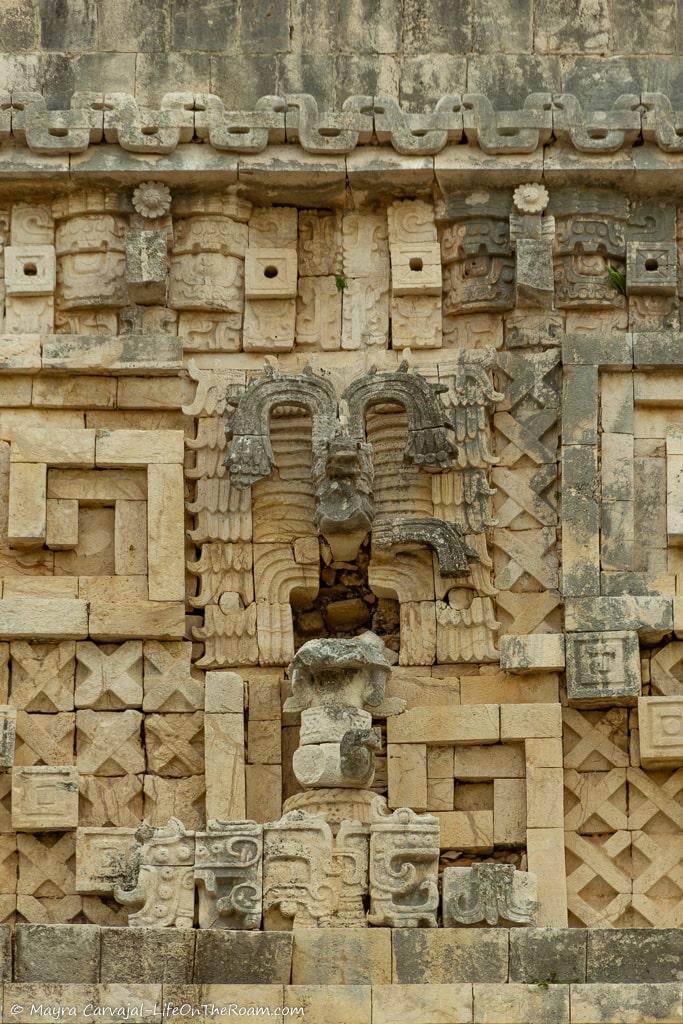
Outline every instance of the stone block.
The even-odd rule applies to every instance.
[[[292,985],[367,985],[388,984],[391,980],[391,930],[387,928],[369,928],[365,930],[337,928],[312,929],[297,929],[293,930]]]
[[[387,743],[388,803],[390,808],[408,807],[421,812],[427,808],[427,748],[425,744],[409,743]]]
[[[514,673],[543,672],[550,670],[564,670],[565,662],[564,637],[560,634],[540,633],[523,636],[506,635],[500,638],[501,669]]]
[[[78,768],[81,773],[105,776],[117,776],[145,772],[145,757],[141,740],[142,714],[134,709],[116,712],[87,710],[79,710],[76,715],[77,736],[76,743]]]
[[[567,986],[555,985],[544,986],[511,983],[506,985],[488,984],[475,984],[473,988],[474,1018],[479,1024],[569,1024],[569,990]]]
[[[170,430],[98,430],[96,437],[96,463],[99,468],[114,468],[141,465],[174,463],[182,465],[184,457],[184,440],[182,431]]]
[[[679,981],[680,965],[683,954],[683,932],[679,929],[602,929],[594,928],[587,931],[587,954],[586,983],[665,983]]]
[[[45,1008],[73,1006],[77,1008],[74,1019],[84,1023],[87,1019],[83,1011],[88,1004],[93,1008],[97,1007],[99,993],[97,984],[66,984],[29,982],[25,983],[5,984],[3,992],[3,1014],[6,1019],[21,1024],[28,1024],[36,1019],[35,1007],[42,1004]],[[13,1006],[22,1008],[12,1012]]]
[[[245,779],[244,726],[243,715],[234,713],[216,714],[204,715],[205,762],[207,819],[238,820],[245,816]]]
[[[38,245],[24,244],[17,246],[6,246],[4,250],[5,282],[6,294],[10,296],[39,296],[50,295],[55,291],[56,273],[55,248],[51,245]]]
[[[641,691],[640,657],[638,637],[636,631],[607,631],[599,632],[569,633],[566,638],[567,692],[569,702],[579,707],[622,705],[635,705]]]
[[[297,283],[297,254],[295,248],[250,248],[246,250],[245,263],[245,298],[254,300],[275,299],[291,299],[296,297]]]
[[[554,290],[554,280],[552,258],[552,246],[549,239],[517,238],[515,242],[516,260],[516,303],[518,307],[527,308],[539,307],[551,309],[553,304]]]
[[[508,977],[508,932],[504,929],[483,928],[479,929],[398,929],[393,931],[393,982],[399,984],[422,984],[427,977],[432,985],[449,984],[456,982],[486,982],[499,983],[506,982]]]
[[[638,722],[641,766],[648,769],[659,769],[674,768],[683,765],[683,694],[682,695],[660,696],[638,697]]]
[[[460,707],[420,707],[407,710],[401,715],[390,718],[387,722],[387,742],[392,743],[456,743],[465,745],[498,742],[500,736],[499,705],[470,705],[466,708]]]
[[[565,884],[558,885],[558,879],[564,879],[565,875],[564,828],[528,828],[527,833],[527,850],[528,870],[537,876],[539,907],[538,924],[543,927],[567,927],[567,896]]]
[[[246,819],[262,823],[278,820],[282,813],[282,767],[279,763],[275,765],[263,764],[248,764],[244,766],[245,778]]]
[[[15,933],[15,961],[14,976],[17,982],[50,982],[74,984],[99,982],[100,954],[100,928],[92,925],[58,925],[18,924]]]
[[[523,705],[501,705],[501,741],[525,740],[531,738],[543,738],[562,737],[562,723],[561,706],[553,704],[527,704]]]
[[[417,241],[392,244],[390,249],[392,292],[393,296],[416,296],[441,295],[442,289],[441,256],[439,243]]]
[[[148,469],[148,493],[147,508],[148,524],[147,545],[149,596],[151,601],[185,601],[185,577],[184,482],[182,465],[165,465],[151,464]]]
[[[11,466],[9,479],[8,538],[10,545],[20,548],[40,547],[46,542],[47,514],[46,500],[47,470],[45,463],[18,463]]]
[[[0,769],[7,769],[12,767],[14,762],[16,739],[16,728],[17,710],[15,706],[4,705],[0,705]]]
[[[494,842],[494,816],[491,810],[475,810],[473,811],[438,811],[434,812],[439,821],[440,829],[440,849],[454,849],[474,853],[490,852],[493,848]]]
[[[472,986],[468,984],[417,984],[407,985],[393,984],[391,985],[374,985],[372,993],[372,1016],[373,1024],[469,1024],[472,1020]]]
[[[42,345],[42,368],[82,373],[109,374],[113,372],[139,375],[149,373],[155,376],[166,373],[175,373],[182,368],[182,339],[163,333],[151,335],[134,334],[122,335],[113,338],[109,335],[51,335],[49,331]]]
[[[271,931],[261,932],[211,930],[197,930],[193,980],[201,984],[224,983],[252,985],[265,984],[288,984],[291,975],[293,948],[293,933]]]
[[[172,928],[146,928],[130,927],[124,928],[101,928],[101,981],[105,983],[135,984],[166,983],[186,984],[192,981],[194,956],[195,933],[192,929]]]
[[[241,714],[244,708],[245,700],[245,686],[242,677],[235,672],[225,671],[210,671],[205,674],[205,712],[210,713],[234,713]]]
[[[646,643],[655,643],[674,628],[672,599],[659,596],[624,596],[620,597],[571,598],[566,601],[565,614],[565,624],[567,632],[588,632],[618,630],[636,631]]]
[[[580,365],[567,365],[564,370],[563,394],[562,437],[564,444],[593,445],[597,444],[598,406],[598,366]]]
[[[523,779],[525,774],[524,753],[520,745],[502,744],[493,746],[456,747],[451,754],[451,775],[460,780],[470,782],[478,782],[498,778],[510,778]]]
[[[48,499],[46,503],[46,546],[52,550],[68,550],[76,547],[79,541],[78,530],[78,501],[74,499]]]
[[[137,600],[131,599],[124,603],[112,604],[110,600],[103,598],[90,601],[89,633],[92,640],[109,641],[127,640],[132,637],[143,639],[180,640],[185,637],[185,607],[183,602]]]
[[[587,934],[585,929],[526,928],[510,930],[510,981],[531,984],[542,982],[559,983],[580,983],[586,980],[586,952]]]
[[[292,985],[285,988],[284,1007],[302,1008],[307,1024],[370,1024],[372,1018],[371,1001],[371,986],[340,985],[336,986]]]
[[[16,432],[12,439],[10,458],[11,463],[43,463],[56,467],[93,468],[95,463],[95,431],[91,429],[74,430],[54,428],[33,428],[29,427]]]
[[[65,831],[76,828],[78,824],[78,773],[74,767],[38,765],[12,768],[12,828],[17,831],[32,832]]]
[[[88,606],[86,601],[31,598],[14,598],[0,601],[0,640],[84,640],[88,633]]]
[[[135,828],[107,827],[79,827],[76,832],[76,874],[75,887],[77,892],[91,894],[111,894],[114,885],[121,885],[128,888],[133,888],[138,864],[139,847],[135,837]]]
[[[524,779],[506,779],[496,778],[493,782],[494,801],[493,806],[494,834],[494,844],[502,846],[522,846],[526,843],[527,807],[526,785]]]
[[[166,298],[168,266],[167,243],[167,232],[163,230],[144,230],[140,231],[129,231],[126,236],[126,278],[129,296],[133,302],[148,305],[157,303],[164,306]]]
[[[563,805],[563,768],[552,768],[546,767],[538,768],[528,767],[526,775],[527,812],[527,827],[532,828],[564,828]]]
[[[546,739],[530,738],[525,741],[525,758],[527,769],[531,767],[553,767],[558,768],[563,766],[563,758],[562,739],[558,738]]]
[[[574,984],[571,988],[571,1024],[619,1024],[623,1021],[646,1021],[650,1024],[678,1024],[683,1016],[683,1007],[680,984],[667,983],[661,984]]]

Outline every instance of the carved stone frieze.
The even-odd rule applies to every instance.
[[[419,815],[406,807],[388,813],[380,801],[373,806],[370,842],[370,909],[368,920],[370,924],[398,928],[437,927],[436,915],[439,903],[438,878],[439,846],[439,823],[437,818],[427,814]]]
[[[533,874],[517,871],[512,864],[480,863],[468,868],[449,867],[443,871],[443,927],[458,927],[464,925],[485,924],[489,926],[535,925],[538,907],[536,891],[536,879]]]
[[[258,929],[261,923],[262,905],[262,866],[263,826],[252,822],[224,822],[211,820],[207,832],[196,832],[195,840],[194,878],[199,890],[199,903],[198,910],[200,927],[239,929]]]

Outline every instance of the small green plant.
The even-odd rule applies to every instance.
[[[609,266],[607,268],[608,276],[613,287],[622,294],[626,296],[626,279],[624,273],[613,267]]]
[[[346,278],[341,274],[335,274],[335,284],[337,291],[342,292],[348,287],[348,283]]]
[[[536,983],[537,987],[541,988],[542,989],[547,990],[549,987],[550,982],[548,980],[542,979],[544,980],[538,980]]]

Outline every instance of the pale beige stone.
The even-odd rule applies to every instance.
[[[104,777],[82,774],[79,778],[79,826],[95,826],[138,827],[143,817],[143,777],[139,775],[110,776]]]
[[[245,817],[245,790],[244,723],[242,714],[212,714],[204,715],[205,749],[206,802],[207,819],[238,820]]]
[[[427,748],[425,744],[411,743],[391,743],[387,744],[388,802],[389,808],[410,807],[416,811],[424,811],[427,807]]]
[[[76,743],[78,768],[81,773],[105,776],[117,776],[145,772],[145,757],[141,740],[142,715],[139,711],[129,710],[117,712],[88,710],[79,710],[76,715],[77,736]]]
[[[184,483],[182,465],[151,465],[148,469],[148,540],[147,545],[149,596],[151,601],[184,601],[185,596],[184,503]]]
[[[121,409],[178,409],[190,403],[194,397],[195,385],[186,375],[175,377],[120,377],[117,384],[116,408]]]
[[[372,1018],[371,1003],[371,987],[355,985],[291,985],[285,987],[283,1006],[303,1008],[305,1024],[370,1024]]]
[[[131,601],[124,605],[113,605],[109,601],[103,599],[91,602],[89,620],[89,634],[92,639],[110,641],[128,639],[132,637],[144,639],[175,640],[182,639],[185,634],[185,603],[168,601],[147,601],[141,600]]]
[[[76,675],[75,704],[77,708],[91,708],[97,710],[116,710],[142,707],[142,642],[131,640],[119,646],[105,645],[98,646],[91,642],[76,643]]]
[[[79,508],[79,537],[77,545],[73,548],[55,552],[55,575],[80,576],[104,576],[113,575],[115,566],[113,545],[115,521],[115,513],[113,508],[101,507]]]
[[[451,746],[427,746],[427,774],[429,779],[452,779],[454,775],[454,748]]]
[[[147,502],[141,501],[118,500],[115,505],[114,530],[114,556],[115,574],[120,575],[135,575],[146,574],[148,562],[147,551]]]
[[[474,1019],[480,1024],[569,1024],[570,1016],[570,997],[568,985],[510,984],[489,984],[475,983],[473,987]]]
[[[78,546],[79,537],[78,533],[79,523],[78,514],[79,508],[77,499],[59,499],[47,498],[46,507],[46,546],[53,550],[67,550]]]
[[[372,996],[373,1024],[468,1024],[472,1019],[472,987],[468,984],[425,984],[408,985],[392,984],[373,985]]]
[[[94,604],[108,600],[113,606],[124,605],[131,601],[138,602],[147,600],[147,576],[137,575],[135,576],[127,576],[79,577],[77,581],[78,585],[78,595],[81,599]]]
[[[245,768],[246,812],[246,818],[261,823],[278,820],[282,813],[282,766],[278,764],[247,764]]]
[[[518,673],[531,673],[558,670],[563,671],[565,663],[564,638],[561,634],[541,633],[522,636],[507,635],[500,638],[501,668],[509,672]]]
[[[189,712],[204,709],[204,689],[202,676],[199,670],[191,668],[192,644],[188,642],[167,643],[163,644],[152,640],[144,642],[144,698],[143,707],[145,711],[180,712]]]
[[[245,705],[245,689],[243,677],[234,672],[226,671],[210,671],[205,674],[205,712],[210,713],[236,713],[241,715]]]
[[[67,470],[51,469],[48,473],[48,498],[63,499],[77,499],[81,505],[95,505],[110,504],[120,500],[147,501],[147,472],[143,469],[102,470],[95,472],[76,470]]]
[[[96,463],[99,468],[116,467],[129,467],[135,465],[165,464],[169,463],[182,465],[184,457],[184,444],[182,432],[173,430],[97,430],[96,435]]]
[[[45,427],[47,428],[28,428],[15,434],[12,441],[10,458],[12,462],[25,463],[43,463],[55,467],[94,468],[95,456],[95,431],[86,429],[78,430],[67,430]]]
[[[28,832],[68,831],[78,826],[78,773],[74,767],[41,765],[30,767],[13,767],[12,772],[12,828],[17,831]]]
[[[116,407],[117,380],[113,378],[90,376],[77,376],[61,377],[40,375],[33,380],[31,404],[44,408],[65,408],[83,409],[102,408],[106,409]]]
[[[30,644],[20,641],[10,643],[12,674],[12,705],[25,711],[49,713],[74,710],[75,642],[69,641],[57,644]]]
[[[541,768],[527,767],[526,784],[527,806],[526,813],[528,828],[557,828],[564,827],[563,776],[562,768],[539,767]]]
[[[530,738],[525,741],[525,757],[527,768],[561,768],[563,764],[563,755],[562,742],[561,738],[546,739]]]
[[[526,784],[524,779],[502,779],[496,778],[493,782],[494,799],[493,804],[494,844],[504,846],[522,846],[526,843],[527,809]]]
[[[571,1024],[624,1024],[640,1024],[647,1021],[655,1021],[659,1024],[678,1024],[683,1016],[680,985],[675,983],[638,984],[620,983],[594,983],[590,984],[572,984],[571,989]]]
[[[453,778],[427,778],[427,811],[440,810],[446,811],[454,809],[454,782]]]
[[[559,676],[555,673],[538,673],[513,675],[500,672],[493,673],[462,677],[460,681],[460,696],[462,704],[484,704],[497,703],[504,704],[557,703],[559,699]]]
[[[564,828],[528,828],[527,833],[527,850],[528,870],[537,876],[539,906],[538,927],[567,928],[567,891],[564,884],[558,884],[558,880],[565,878]]]
[[[17,709],[16,740],[14,764],[20,766],[53,765],[74,764],[74,746],[75,716],[73,712],[62,712],[50,714],[34,714]]]
[[[76,890],[81,893],[110,893],[115,883],[111,875],[123,874],[134,869],[135,828],[94,827],[79,827],[76,832]]]
[[[172,817],[179,819],[187,829],[196,829],[205,827],[206,817],[204,804],[205,785],[203,776],[195,775],[182,778],[165,778],[155,775],[144,775],[144,818],[152,825],[158,827],[165,826]]]
[[[640,762],[644,768],[653,769],[675,768],[683,764],[683,695],[641,697],[638,700],[638,720],[640,751]]]
[[[188,713],[149,714],[145,716],[145,747],[148,770],[163,777],[184,777],[203,773],[204,767],[204,758],[203,711]]]
[[[292,983],[296,985],[346,985],[369,984],[389,984],[391,980],[391,930],[386,928],[351,929],[334,927],[321,929],[311,928],[296,928],[293,933],[292,970]]]
[[[500,711],[502,740],[524,740],[528,738],[537,738],[556,737],[562,735],[562,718],[560,705],[548,704],[529,704],[525,705],[501,705]]]
[[[0,601],[0,639],[48,640],[55,639],[84,639],[88,632],[88,604],[81,600],[71,600],[28,598],[15,598]]]
[[[476,810],[470,811],[434,812],[439,821],[441,833],[440,838],[440,849],[457,849],[465,852],[476,853],[488,852],[493,849],[494,839],[494,816],[492,810]]]
[[[524,779],[525,773],[524,752],[519,744],[503,744],[492,746],[472,746],[466,747],[456,746],[453,755],[453,774],[456,778],[471,782],[476,782],[496,778]]]
[[[396,717],[389,718],[387,722],[387,740],[391,743],[451,743],[466,744],[497,743],[500,737],[499,705],[470,705],[466,707],[441,707],[413,708]]]
[[[11,466],[9,479],[8,538],[10,545],[21,548],[41,546],[46,541],[47,489],[47,466],[43,463],[16,463]]]
[[[270,299],[290,299],[296,297],[297,273],[297,254],[295,248],[257,247],[250,245],[245,254],[245,299],[265,300]]]

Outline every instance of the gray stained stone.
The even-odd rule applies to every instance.
[[[625,983],[655,983],[680,981],[683,960],[683,929],[592,929],[588,931],[586,977],[586,982]]]
[[[15,933],[15,978],[16,982],[67,983],[90,983],[99,981],[101,928],[93,925],[56,925],[18,924]]]
[[[497,928],[459,928],[435,929],[416,928],[412,929],[397,929],[393,931],[393,982],[400,984],[419,984],[428,979],[431,984],[448,984],[458,982],[506,982],[508,977],[508,930]]]
[[[197,938],[195,955],[194,982],[206,984],[288,984],[291,976],[293,937],[292,932],[265,931],[261,932],[231,931],[216,929],[201,929],[196,932]]]
[[[540,982],[561,983],[578,983],[586,981],[586,955],[587,933],[585,929],[572,929],[527,928],[510,930],[510,982],[520,982],[532,984]]]
[[[189,929],[170,928],[106,927],[102,928],[101,981],[105,983],[165,983],[186,984],[192,981],[195,939],[196,931]]]

